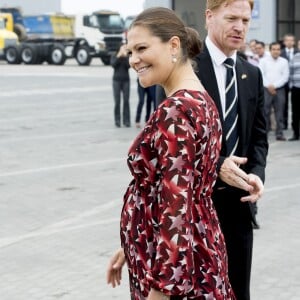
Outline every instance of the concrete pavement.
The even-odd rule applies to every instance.
[[[0,118],[0,300],[49,300],[53,299],[72,300],[129,300],[126,270],[121,287],[113,289],[105,284],[105,273],[108,260],[119,244],[118,226],[123,194],[130,179],[126,163],[126,153],[131,141],[138,132],[135,127],[116,129],[113,122],[113,101],[111,89],[112,68],[95,63],[88,67],[80,67],[70,62],[64,66],[11,66],[1,62]],[[299,199],[300,179],[300,142],[277,142],[271,133],[265,194],[258,204],[258,219],[262,229],[255,231],[252,282],[252,300],[298,300],[300,293],[300,257],[299,253],[300,245],[300,203]],[[133,126],[137,99],[135,76],[132,72],[131,109]]]

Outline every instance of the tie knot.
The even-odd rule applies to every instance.
[[[231,58],[227,58],[224,62],[225,67],[229,68],[233,68],[234,64],[234,60]]]

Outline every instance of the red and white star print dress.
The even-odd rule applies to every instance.
[[[177,296],[176,299],[234,299],[227,273],[227,260],[225,244],[211,197],[213,186],[216,180],[216,167],[221,146],[221,124],[213,101],[206,92],[180,90],[161,103],[130,147],[128,157],[128,165],[134,178],[130,184],[124,196],[124,204],[121,215],[121,243],[124,250],[129,272],[131,299],[138,300],[146,299],[151,288],[159,290],[168,295]]]

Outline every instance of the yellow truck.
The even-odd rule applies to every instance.
[[[10,46],[16,46],[18,43],[18,39],[17,35],[13,32],[13,18],[11,14],[7,13],[0,13],[0,58],[4,58],[5,52],[4,54],[4,49],[5,49]]]

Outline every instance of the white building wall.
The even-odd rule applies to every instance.
[[[268,44],[276,39],[276,0],[254,0],[254,4],[253,17],[251,21],[250,28],[247,36],[247,40],[254,39],[261,40]],[[206,4],[206,0],[175,0],[175,10],[186,22],[185,18],[188,17],[188,25],[192,25],[193,27],[197,28],[201,36],[206,36],[205,23],[205,16],[204,18]],[[172,0],[145,0],[144,5],[145,9],[152,6],[162,6],[171,8],[172,4]]]
[[[157,6],[171,8],[172,4],[172,1],[170,0],[145,0],[144,3],[144,9],[151,7],[153,7]]]
[[[276,0],[255,0],[254,3],[255,3],[251,22],[249,32],[247,36],[247,40],[256,39],[264,42],[268,44],[276,40]]]
[[[61,12],[61,0],[0,0],[0,7],[19,7],[21,8],[24,15],[39,14],[53,12]]]

